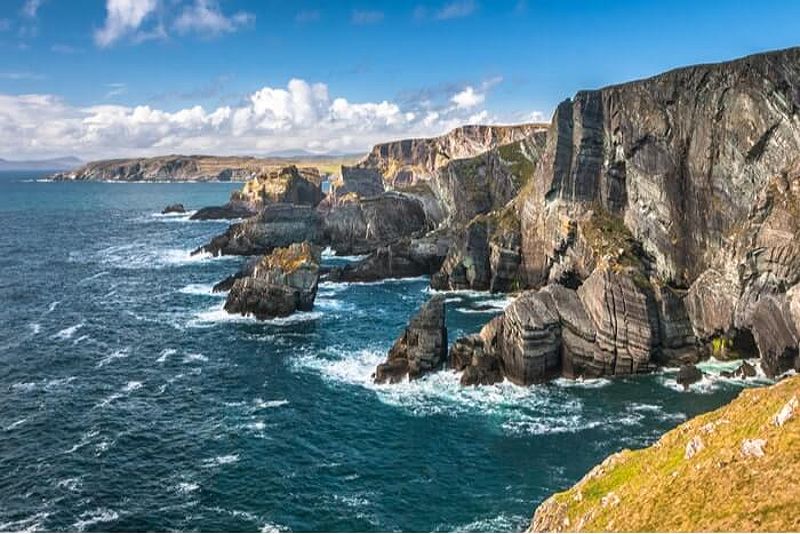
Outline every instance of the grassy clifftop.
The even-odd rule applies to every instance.
[[[696,417],[666,434],[653,446],[636,451],[624,450],[609,457],[569,490],[551,496],[536,510],[530,531],[800,531],[800,375],[785,379],[774,386],[745,390],[733,401],[721,409]]]

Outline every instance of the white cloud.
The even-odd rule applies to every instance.
[[[23,15],[29,18],[37,18],[38,11],[42,4],[44,0],[26,0],[23,5],[22,10]]]
[[[449,104],[438,109],[411,104],[405,107],[387,100],[372,102],[352,102],[343,96],[331,96],[326,84],[293,79],[284,87],[264,87],[252,93],[237,106],[222,106],[212,110],[196,105],[173,111],[159,109],[148,106],[97,105],[86,107],[73,107],[55,95],[0,95],[0,145],[4,151],[0,157],[45,157],[55,154],[73,154],[86,159],[175,153],[260,154],[276,150],[303,149],[317,151],[365,151],[375,143],[401,138],[437,135],[462,124],[502,122],[485,110],[460,108]],[[109,85],[111,91],[122,87]]]
[[[229,33],[253,23],[255,19],[255,15],[245,12],[238,12],[228,17],[222,13],[216,0],[195,0],[193,4],[184,8],[175,21],[174,25],[177,31],[182,34],[193,32],[207,32],[213,34]]]
[[[477,7],[474,0],[456,0],[443,6],[435,13],[434,17],[438,20],[446,20],[465,17],[470,15],[475,11]]]
[[[441,6],[437,9],[432,10],[425,6],[421,5],[417,6],[413,12],[413,18],[420,21],[428,19],[439,20],[447,20],[466,17],[475,12],[477,5],[474,0],[454,0]]]
[[[167,29],[171,29],[182,35],[194,33],[204,36],[211,36],[233,32],[253,24],[256,16],[243,10],[229,15],[222,12],[218,0],[106,0],[107,15],[103,27],[94,32],[95,43],[101,47],[107,47],[125,38],[130,38],[132,42],[138,43],[150,40],[167,38]]]
[[[102,47],[106,47],[114,43],[123,37],[136,33],[142,25],[146,18],[155,12],[158,6],[158,0],[107,0],[106,7],[107,15],[104,26],[95,32],[94,36],[96,44]]]
[[[351,15],[351,23],[358,25],[365,25],[379,23],[384,19],[384,13],[381,11],[359,10],[354,10]]]
[[[465,89],[457,93],[451,98],[451,102],[459,109],[469,109],[482,104],[485,100],[485,94],[478,92],[471,86],[467,86]]]

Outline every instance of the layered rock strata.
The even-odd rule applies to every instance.
[[[318,248],[306,242],[274,250],[271,254],[261,257],[248,274],[235,280],[231,287],[224,306],[225,310],[232,314],[253,315],[260,320],[287,316],[297,311],[311,311],[318,289],[319,275],[320,252]]]
[[[413,380],[439,369],[445,364],[447,357],[447,331],[445,321],[445,298],[439,294],[426,302],[409,322],[405,330],[390,349],[386,362],[378,365],[373,378],[376,383],[397,383],[406,379]]]

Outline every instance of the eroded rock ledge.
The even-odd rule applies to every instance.
[[[260,320],[287,316],[297,311],[311,311],[318,290],[320,253],[318,248],[305,242],[274,250],[271,254],[264,256],[252,266],[250,272],[233,282],[223,308],[230,313],[254,316]]]

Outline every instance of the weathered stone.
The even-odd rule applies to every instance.
[[[447,358],[447,330],[445,324],[445,300],[443,296],[437,295],[424,304],[417,313],[410,321],[404,332],[390,350],[386,362],[377,366],[374,376],[375,383],[395,383],[403,380],[407,375],[409,380],[418,379],[426,374],[439,369],[443,366]]]
[[[490,385],[504,381],[504,377],[497,357],[486,350],[485,343],[480,335],[476,334],[458,339],[451,348],[449,354],[449,365],[451,369],[462,372],[460,382],[462,386],[479,385]]]
[[[172,204],[167,206],[163,209],[161,213],[164,214],[181,213],[185,213],[186,211],[185,207],[181,203]]]
[[[196,211],[190,218],[192,220],[212,220],[235,219],[245,219],[253,216],[257,214],[258,210],[248,203],[239,201],[231,201],[221,206],[214,206],[204,207]]]
[[[684,390],[688,390],[689,386],[702,380],[703,376],[699,368],[692,364],[685,364],[680,367],[675,381],[682,386]]]
[[[319,249],[307,243],[301,243],[278,249],[260,259],[249,275],[238,279],[232,285],[225,304],[225,310],[233,314],[252,315],[259,319],[267,319],[286,316],[298,311],[308,311],[312,309],[318,286],[320,254]]]

